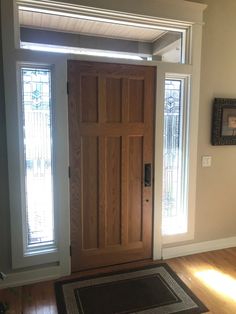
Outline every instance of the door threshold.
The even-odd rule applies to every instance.
[[[144,260],[140,260],[138,261],[125,263],[107,266],[104,266],[91,269],[83,270],[76,272],[72,273],[70,276],[64,277],[62,278],[65,279],[71,279],[81,277],[85,277],[89,276],[113,273],[118,271],[127,270],[132,270],[141,267],[158,264],[164,262],[161,260],[146,259]]]

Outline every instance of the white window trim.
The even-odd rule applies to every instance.
[[[69,252],[70,238],[69,197],[69,189],[68,166],[69,162],[68,143],[67,98],[66,88],[67,62],[65,55],[22,51],[15,48],[19,46],[19,41],[15,5],[15,1],[2,1],[2,27],[4,67],[5,92],[6,106],[7,134],[9,173],[10,200],[11,218],[12,265],[13,269],[17,269],[45,264],[57,263],[60,275],[66,275],[70,274],[70,256]],[[55,230],[58,230],[57,243],[57,250],[49,250],[38,251],[33,254],[25,254],[23,238],[23,228],[22,224],[23,220],[21,208],[24,204],[22,187],[25,185],[21,183],[22,178],[21,174],[22,168],[22,156],[19,138],[20,134],[19,129],[19,102],[17,106],[16,99],[20,100],[21,97],[17,96],[17,86],[19,83],[17,76],[17,68],[20,63],[25,64],[30,64],[47,65],[53,68],[54,81],[58,82],[54,87],[55,112],[54,129],[54,157],[56,160],[54,163],[54,187],[55,193],[54,206],[56,210],[55,217]]]
[[[189,240],[193,238],[193,234],[188,231],[193,230],[194,232],[194,227],[191,223],[190,217],[195,213],[191,213],[193,208],[189,206],[189,182],[191,181],[191,177],[190,170],[192,165],[189,159],[189,154],[190,142],[192,138],[189,127],[191,123],[190,118],[190,107],[191,109],[190,98],[191,75],[186,73],[187,74],[166,73],[165,80],[180,80],[184,83],[182,91],[183,91],[182,97],[181,101],[183,109],[182,116],[183,121],[181,122],[183,134],[182,137],[183,147],[182,165],[181,176],[184,180],[181,188],[183,195],[184,199],[183,200],[184,204],[183,205],[185,209],[187,217],[187,228],[186,232],[168,235],[163,234],[162,239],[164,244],[180,241],[182,239]]]
[[[66,78],[67,66],[65,56],[58,56],[41,53],[34,53],[26,51],[18,57],[17,67],[22,64],[45,66],[53,67],[52,80],[57,82],[56,87],[54,83],[54,119],[53,123],[54,143],[54,152],[53,156],[54,162],[54,192],[55,196],[54,200],[55,216],[55,240],[56,248],[48,247],[41,247],[36,251],[25,252],[25,243],[21,241],[26,237],[23,234],[24,230],[23,223],[23,219],[24,211],[19,210],[18,202],[15,193],[11,198],[11,202],[16,206],[11,208],[11,225],[15,227],[12,230],[12,263],[14,269],[19,268],[55,262],[59,262],[62,251],[66,251],[69,257],[69,202],[68,155],[68,133],[67,110]],[[21,141],[18,136],[14,141],[12,138],[12,146],[18,145],[19,151],[15,155],[9,157],[9,164],[14,164],[19,157],[19,168],[11,169],[9,166],[9,176],[11,189],[17,190],[17,185],[21,185],[20,202],[25,209],[24,200],[24,177],[22,176],[23,170],[22,154],[19,153],[23,150],[20,146]],[[18,103],[18,109],[14,115],[11,112],[11,119],[7,118],[8,124],[7,128],[10,137],[12,133],[20,135],[19,128],[19,109],[21,105]],[[11,90],[12,97],[17,97]],[[67,261],[67,269],[69,269],[69,264]],[[19,102],[22,97],[18,97]],[[18,224],[20,220],[23,224]],[[61,230],[65,230],[63,235]],[[65,274],[70,273],[67,270]],[[16,143],[17,139],[19,143]]]
[[[64,55],[49,53],[26,51],[19,50],[19,28],[17,22],[16,0],[2,1],[2,26],[4,69],[7,127],[10,197],[12,236],[12,249],[13,267],[25,267],[45,263],[51,263],[50,254],[45,254],[44,258],[32,256],[22,258],[22,245],[18,242],[22,242],[19,236],[22,232],[18,223],[21,219],[19,208],[21,191],[20,191],[19,168],[19,142],[16,136],[18,126],[15,102],[17,98],[16,92],[16,61],[48,64],[54,66],[57,83],[55,95],[58,109],[56,123],[55,153],[57,154],[56,175],[55,182],[57,182],[57,196],[55,200],[55,207],[58,207],[58,229],[60,230],[58,242],[58,255],[56,259],[60,266],[60,275],[66,275],[70,273],[70,258],[69,254],[70,234],[68,163],[68,131],[66,86],[65,82],[67,70],[67,60],[72,59],[114,62],[114,59]],[[139,62],[123,60],[116,60],[116,63],[143,64],[157,67],[156,127],[155,136],[155,172],[154,195],[154,224],[153,247],[153,259],[161,258],[162,245],[167,242],[163,240],[161,233],[162,197],[162,164],[163,158],[162,154],[163,142],[162,134],[163,130],[163,121],[164,99],[164,85],[166,73],[178,73],[192,76],[191,95],[190,126],[190,149],[189,156],[190,160],[189,201],[189,207],[191,211],[189,218],[190,227],[186,239],[194,239],[194,227],[196,184],[197,150],[198,120],[201,49],[202,21],[202,13],[206,6],[204,5],[186,3],[188,18],[184,19],[181,12],[185,1],[181,1],[181,9],[179,5],[171,12],[171,19],[176,21],[185,20],[192,22],[176,24],[189,26],[191,31],[190,38],[192,42],[189,60],[191,64],[178,64],[155,62]],[[161,8],[159,20],[168,21],[169,16],[165,16],[170,4],[166,5],[163,1],[159,0]],[[167,243],[173,243],[186,240],[175,236]],[[109,11],[100,9],[99,13],[105,14]],[[125,14],[124,19],[129,20],[130,14]],[[192,8],[197,8],[196,13]]]
[[[54,91],[54,69],[51,65],[45,64],[33,63],[29,63],[17,62],[17,75],[18,113],[19,134],[20,152],[20,175],[21,179],[22,199],[22,225],[23,247],[23,257],[37,255],[50,254],[50,259],[52,262],[58,260],[58,225],[56,221],[55,209],[54,200],[54,187],[56,182],[54,178],[55,168],[55,152],[54,147],[55,129],[54,122],[55,124],[54,114],[56,102],[53,91]],[[26,196],[25,169],[24,150],[23,141],[24,137],[23,132],[23,114],[22,116],[23,108],[23,96],[22,98],[23,85],[21,71],[21,69],[26,67],[34,69],[37,68],[41,68],[50,70],[51,76],[51,105],[50,103],[51,111],[51,135],[53,139],[52,152],[51,151],[52,163],[53,185],[53,209],[54,215],[54,240],[52,244],[37,244],[30,246],[27,245],[27,238],[26,205]]]
[[[155,199],[154,201],[155,207],[154,211],[155,215],[154,220],[154,225],[158,225],[158,227],[154,229],[154,247],[159,247],[159,250],[156,251],[156,257],[162,256],[162,249],[165,244],[171,244],[174,246],[179,242],[188,241],[194,239],[195,223],[196,184],[197,166],[197,154],[198,132],[198,121],[199,99],[199,82],[193,74],[195,70],[193,65],[165,64],[159,63],[157,70],[160,76],[157,76],[157,97],[156,118],[155,147],[156,147],[155,152],[156,152],[155,159],[155,178],[154,195]],[[190,106],[189,111],[189,119],[190,123],[188,135],[189,148],[188,169],[188,190],[189,192],[187,208],[188,214],[188,229],[186,233],[180,234],[163,236],[161,232],[162,210],[163,162],[163,141],[164,119],[164,96],[165,79],[170,75],[184,78],[189,81],[191,80],[191,90],[186,90],[189,95],[187,100]],[[191,57],[193,58],[200,57],[200,49],[197,55]],[[161,240],[161,249],[158,245]],[[200,75],[200,69],[199,71],[199,77]]]

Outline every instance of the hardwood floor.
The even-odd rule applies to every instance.
[[[189,287],[205,304],[210,309],[209,313],[220,314],[231,314],[236,313],[236,248],[233,248],[211,252],[167,260],[166,261],[179,276]],[[53,282],[45,282],[22,287],[0,290],[0,300],[8,303],[10,307],[8,314],[57,314]],[[126,269],[131,267],[137,267],[154,262],[148,261],[144,261],[133,264],[127,264],[106,268],[106,272],[122,269]],[[94,271],[83,271],[83,273],[74,274],[73,277],[91,274],[97,272],[101,273],[104,272],[104,268]]]

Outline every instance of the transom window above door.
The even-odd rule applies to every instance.
[[[121,14],[110,18],[106,17],[96,16],[93,12],[69,11],[55,11],[52,6],[47,9],[36,4],[29,5],[29,2],[19,1],[18,9],[20,29],[21,48],[39,50],[99,56],[103,56],[141,60],[154,60],[166,62],[181,63],[186,63],[186,42],[188,26],[166,25],[162,23],[148,23],[133,17],[128,20]]]

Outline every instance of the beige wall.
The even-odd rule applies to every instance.
[[[214,97],[221,97],[236,98],[236,43],[235,39],[236,35],[236,21],[235,17],[236,7],[236,0],[205,0],[204,3],[208,4],[204,17],[205,24],[203,32],[202,62],[201,83],[200,109],[199,124],[198,157],[197,197],[196,216],[196,242],[229,237],[236,235],[236,146],[211,146],[210,141],[212,104]],[[212,168],[201,168],[201,155],[212,155]]]

